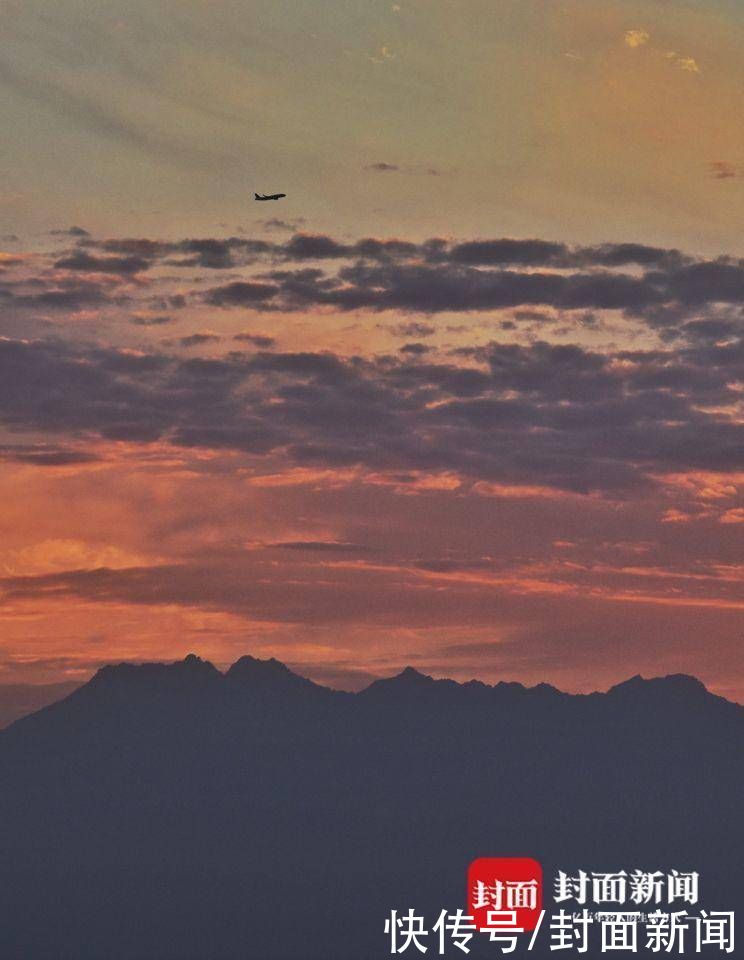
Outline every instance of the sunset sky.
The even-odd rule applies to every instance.
[[[633,674],[693,673],[718,693],[744,701],[744,426],[741,415],[744,362],[744,7],[736,0],[323,0],[57,0],[1,0],[0,117],[3,133],[0,206],[0,683],[82,679],[109,660],[174,659],[194,651],[222,666],[244,653],[276,657],[320,681],[352,690],[410,664],[436,676],[552,683],[570,692],[603,689]],[[288,193],[278,203],[254,203],[253,191]]]

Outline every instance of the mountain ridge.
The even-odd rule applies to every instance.
[[[576,716],[609,721],[629,710],[664,719],[667,725],[687,713],[701,718],[722,715],[744,722],[744,706],[711,693],[699,679],[682,673],[644,679],[638,674],[603,691],[570,694],[544,682],[530,687],[515,681],[501,680],[491,684],[475,679],[461,682],[450,678],[435,678],[408,665],[393,676],[378,678],[357,692],[342,691],[313,681],[274,658],[261,659],[246,653],[222,671],[209,661],[191,653],[177,661],[125,662],[103,665],[88,682],[67,691],[65,695],[11,720],[0,732],[0,744],[33,728],[45,726],[48,715],[75,730],[104,716],[122,716],[137,708],[149,716],[175,714],[190,704],[215,715],[230,709],[261,723],[261,714],[268,716],[289,708],[332,726],[344,710],[378,717],[384,726],[389,709],[407,712],[413,716],[485,711],[529,717],[531,711],[546,711],[557,723]]]
[[[110,665],[65,699],[18,721],[0,735],[0,956],[9,960],[145,960],[236,960],[250,956],[267,960],[371,960],[384,954],[383,921],[391,909],[415,907],[433,922],[441,909],[462,906],[466,865],[482,856],[532,856],[542,864],[547,877],[557,870],[699,870],[706,909],[731,909],[744,892],[740,814],[744,791],[744,708],[711,694],[698,680],[684,675],[623,681],[604,693],[568,695],[546,685],[443,681],[409,668],[353,694],[314,684],[275,659],[241,658],[225,673],[193,654],[175,663]],[[292,923],[276,922],[286,904]]]
[[[647,677],[638,674],[614,684],[604,691],[600,690],[583,693],[570,693],[544,681],[530,686],[517,681],[503,680],[491,683],[475,678],[463,681],[445,677],[435,678],[408,665],[392,676],[378,677],[359,691],[342,691],[305,677],[274,657],[263,659],[245,653],[224,670],[191,652],[180,660],[166,661],[123,662],[108,664],[100,668],[87,684],[138,678],[174,675],[194,677],[198,675],[218,680],[222,678],[246,682],[303,685],[356,697],[370,696],[373,691],[396,689],[413,691],[425,689],[475,691],[511,691],[515,693],[537,693],[572,698],[620,696],[641,690],[672,691],[709,697],[744,709],[744,705],[711,692],[699,678],[687,674],[677,673]]]

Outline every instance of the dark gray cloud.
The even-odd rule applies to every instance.
[[[330,237],[322,235],[302,234],[296,234],[284,246],[284,256],[288,259],[313,259],[342,258],[352,255],[352,247],[339,243]]]
[[[255,334],[247,332],[242,332],[234,335],[233,340],[240,342],[247,342],[260,349],[268,349],[275,345],[276,341],[273,337],[261,334]]]
[[[78,226],[72,226],[66,229],[54,229],[50,231],[50,236],[64,236],[80,238],[87,238],[92,235],[85,229]]]
[[[330,235],[299,232],[281,243],[243,237],[199,238],[168,242],[144,238],[97,240],[82,238],[81,248],[56,262],[61,269],[129,275],[159,263],[214,270],[237,269],[261,264],[267,272],[255,272],[197,295],[215,305],[289,311],[324,305],[339,310],[404,310],[425,313],[514,309],[516,319],[553,320],[542,308],[552,308],[565,314],[579,311],[596,321],[592,311],[617,310],[639,318],[662,331],[675,329],[702,306],[744,305],[744,261],[728,258],[705,260],[684,255],[680,251],[633,243],[603,244],[590,247],[573,247],[549,240],[502,238],[453,242],[435,237],[418,244],[398,239],[363,238],[353,243],[339,241]],[[317,265],[302,267],[305,261],[315,261]]]
[[[443,176],[443,171],[434,166],[421,163],[417,163],[401,165],[382,161],[366,164],[363,169],[368,172],[385,174],[390,173],[402,173],[407,175]]]
[[[737,318],[715,318],[695,320],[683,324],[678,333],[692,340],[714,341],[724,340],[735,336],[741,331],[742,323],[741,317]]]
[[[340,310],[366,309],[379,311],[395,309],[433,313],[445,311],[477,311],[510,308],[525,305],[547,305],[566,310],[587,309],[618,309],[633,310],[647,307],[663,301],[663,290],[645,278],[606,272],[564,274],[535,271],[491,270],[447,264],[440,265],[395,262],[375,264],[360,260],[352,265],[340,267],[335,276],[327,276],[319,271],[278,271],[270,275],[282,285],[275,291],[284,309],[299,309],[313,305],[331,306]]]
[[[80,277],[73,275],[69,277],[59,277],[28,280],[24,283],[10,282],[6,284],[0,283],[0,299],[7,308],[24,310],[49,311],[74,311],[107,305],[112,303],[125,304],[131,298],[119,290],[112,290],[111,277],[102,277],[98,280],[91,277]]]
[[[402,323],[388,326],[387,329],[395,336],[407,338],[413,337],[424,338],[432,336],[436,333],[436,327],[429,324],[416,321]]]
[[[251,306],[269,300],[279,292],[279,287],[273,284],[251,281],[235,281],[228,284],[213,288],[205,296],[206,302],[218,306]]]
[[[586,264],[595,264],[600,266],[617,267],[635,265],[644,267],[668,265],[673,266],[690,260],[675,249],[658,248],[635,243],[621,243],[619,244],[606,244],[589,248],[580,248],[575,255],[578,261],[582,261]]]
[[[255,221],[265,229],[271,231],[276,231],[297,232],[306,222],[304,217],[299,217],[292,220],[285,220],[277,218],[269,218],[262,220]]]
[[[51,340],[32,342],[0,340],[0,420],[8,427],[76,437],[94,435],[110,439],[167,440],[177,445],[242,451],[248,454],[286,457],[297,463],[328,467],[357,465],[384,471],[449,470],[477,480],[541,484],[574,491],[628,491],[648,484],[654,473],[691,468],[738,471],[744,467],[744,426],[726,411],[739,400],[735,384],[744,377],[744,345],[702,343],[677,349],[602,354],[578,346],[493,344],[472,351],[470,365],[429,361],[423,357],[343,358],[332,353],[282,352],[233,353],[219,359],[182,359],[157,353],[141,354]]]
[[[97,456],[83,450],[40,444],[6,444],[0,446],[0,460],[12,461],[39,466],[55,467],[97,462],[101,459]]]
[[[675,250],[630,243],[575,247],[547,240],[503,238],[455,242],[435,237],[418,244],[398,239],[365,238],[345,243],[323,234],[297,233],[281,243],[243,237],[205,238],[165,241],[148,238],[95,239],[83,236],[75,249],[51,261],[56,270],[44,269],[44,259],[4,261],[0,297],[10,309],[46,311],[87,310],[139,301],[131,322],[144,326],[157,324],[157,317],[190,305],[279,313],[327,308],[331,310],[418,313],[513,311],[512,318],[495,317],[505,331],[515,322],[531,323],[530,336],[540,336],[540,325],[552,324],[557,334],[566,335],[574,326],[598,328],[606,321],[601,312],[610,310],[648,325],[665,342],[738,337],[744,332],[744,261],[732,258],[694,259]],[[173,291],[174,278],[151,271],[166,264],[233,273],[217,284],[203,276],[190,277],[191,290]],[[416,344],[437,331],[431,322],[406,319],[388,327],[391,333]],[[42,264],[30,277],[26,265]],[[260,349],[269,344],[247,340]]]
[[[148,260],[136,256],[118,257],[108,257],[102,258],[91,255],[84,251],[80,250],[58,260],[54,263],[56,268],[74,271],[130,275],[149,269],[150,265]]]
[[[526,240],[498,239],[500,240],[474,241],[458,244],[442,254],[442,258],[454,263],[473,265],[506,264],[535,265],[543,266],[554,265],[562,266],[568,262],[569,250],[566,245],[539,240]]]
[[[272,252],[275,246],[262,240],[246,239],[238,237],[231,237],[226,239],[218,239],[210,238],[185,240],[173,245],[173,251],[189,255],[183,259],[175,262],[177,266],[195,266],[218,270],[232,268],[250,263],[259,257]]]
[[[684,304],[695,305],[711,302],[744,303],[744,261],[732,261],[722,258],[720,260],[688,264],[664,274],[653,274],[652,278],[662,285],[668,292],[668,298]]]
[[[289,261],[342,261],[335,270],[317,268],[274,269],[261,278],[278,283],[270,309],[298,310],[313,306],[328,306],[340,310],[406,310],[432,314],[445,311],[478,311],[510,308],[520,312],[520,318],[553,319],[539,310],[547,306],[563,312],[582,311],[585,321],[598,322],[591,311],[618,310],[643,319],[656,328],[674,327],[703,305],[744,303],[744,262],[728,260],[696,261],[676,251],[635,244],[609,244],[588,248],[572,248],[548,241],[504,239],[453,244],[434,239],[418,245],[398,240],[364,239],[348,245],[324,235],[297,234],[284,245],[275,245],[269,257]]]
[[[153,264],[161,261],[172,266],[187,267],[197,267],[219,270],[250,264],[260,257],[275,253],[277,249],[275,245],[266,241],[233,236],[224,238],[189,238],[178,241],[164,241],[147,238],[116,238],[101,240],[82,240],[81,247],[96,249],[105,254],[116,254],[126,259],[136,259]]]
[[[236,236],[221,238],[195,238],[178,241],[163,241],[146,238],[131,238],[81,241],[82,246],[99,249],[102,253],[141,257],[147,260],[156,260],[181,255],[184,259],[169,262],[182,266],[192,265],[220,269],[248,264],[257,259],[281,261],[326,260],[341,259],[404,260],[431,255],[440,248],[430,242],[420,245],[397,239],[364,238],[352,244],[341,243],[328,235],[297,232],[283,243]],[[260,221],[268,228],[278,230],[293,229],[302,222],[302,218],[291,222],[276,220]]]
[[[200,346],[211,343],[218,343],[222,338],[216,334],[205,332],[198,332],[180,338],[178,342],[182,347],[190,348]]]
[[[174,320],[171,316],[159,314],[161,315],[148,316],[146,315],[134,315],[130,317],[129,322],[135,325],[142,326],[161,326],[174,322]]]
[[[80,245],[92,248],[96,248],[106,253],[113,253],[125,256],[133,256],[148,260],[155,260],[164,257],[178,250],[178,245],[166,242],[145,238],[116,238],[104,240],[91,240]]]
[[[297,231],[283,243],[238,236],[215,238],[193,238],[176,241],[164,241],[147,238],[116,238],[96,241],[80,233],[81,245],[97,247],[106,252],[154,258],[180,253],[222,257],[229,251],[240,251],[257,256],[269,255],[284,259],[378,258],[381,251],[389,258],[477,266],[503,266],[520,265],[563,269],[640,267],[670,270],[705,262],[672,248],[661,248],[635,243],[607,243],[589,247],[571,246],[564,243],[536,238],[521,239],[504,237],[452,242],[443,238],[431,238],[420,243],[388,238],[363,238],[353,243],[342,242],[326,234]],[[303,223],[302,217],[290,222],[274,218],[257,222],[268,229],[290,230]],[[721,259],[733,265],[740,265],[739,261]]]
[[[250,344],[255,350],[231,352],[219,359],[133,352],[53,340],[0,340],[0,419],[8,428],[64,435],[69,441],[89,435],[135,441],[161,439],[177,444],[284,457],[301,464],[352,465],[386,471],[453,470],[477,480],[536,483],[574,490],[627,490],[648,483],[653,473],[701,466],[723,470],[742,468],[742,425],[732,412],[741,402],[737,385],[744,377],[744,260],[694,260],[675,251],[635,244],[608,244],[582,249],[542,240],[481,240],[454,244],[436,237],[421,244],[366,238],[346,244],[324,235],[297,234],[279,245],[243,238],[181,240],[167,243],[143,238],[88,240],[49,270],[0,284],[0,295],[7,306],[65,311],[128,303],[120,290],[148,290],[138,301],[153,312],[129,313],[131,323],[153,327],[170,321],[168,311],[188,302],[183,293],[157,293],[136,273],[176,256],[191,256],[196,265],[222,269],[242,258],[260,258],[262,269],[188,294],[190,305],[270,311],[329,308],[425,312],[511,309],[514,319],[539,326],[558,321],[596,327],[602,310],[620,311],[658,330],[663,348],[602,351],[544,342],[458,346],[441,362],[422,339],[437,331],[432,323],[408,318],[386,328],[407,339],[395,354],[363,359],[316,352],[278,352],[273,336],[248,331],[231,335],[232,344]],[[219,342],[219,335],[204,329],[171,342],[189,349]]]

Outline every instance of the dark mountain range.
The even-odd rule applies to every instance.
[[[441,909],[462,907],[468,862],[480,856],[532,856],[542,863],[548,880],[560,869],[700,871],[701,905],[719,911],[741,908],[744,891],[742,804],[744,797],[744,708],[711,695],[699,681],[685,676],[628,680],[606,693],[572,697],[551,687],[435,681],[410,668],[355,695],[332,690],[295,675],[279,662],[243,657],[225,673],[192,655],[180,663],[108,666],[73,694],[0,732],[0,956],[5,960],[124,960],[219,960],[223,958],[359,960],[390,955],[383,924],[391,909],[417,909],[433,923]],[[485,936],[473,954],[499,955]]]
[[[0,729],[21,718],[65,697],[81,685],[77,682],[62,682],[47,684],[0,684]]]

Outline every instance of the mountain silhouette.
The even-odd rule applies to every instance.
[[[0,730],[16,720],[61,699],[78,687],[80,683],[72,681],[44,684],[5,683],[0,684]]]
[[[299,676],[277,661],[243,657],[224,673],[194,655],[174,664],[108,665],[72,694],[0,732],[0,956],[5,960],[47,958],[156,960],[315,960],[362,960],[390,955],[383,924],[391,909],[416,909],[433,923],[442,908],[463,908],[466,866],[481,856],[530,856],[542,862],[548,883],[557,870],[699,870],[702,907],[735,910],[743,894],[741,803],[744,798],[744,708],[713,695],[694,677],[632,678],[603,694],[569,695],[548,686],[435,680],[410,668],[354,694],[329,689]],[[494,956],[494,946],[484,937],[472,954]]]

